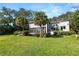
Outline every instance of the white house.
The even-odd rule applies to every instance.
[[[54,23],[47,24],[43,26],[42,27],[42,32],[45,33],[49,33],[53,34],[53,30],[54,31],[56,26],[58,26],[59,30],[62,31],[69,31],[69,21],[63,21],[61,22],[56,23],[58,24]],[[40,26],[35,25],[32,21],[30,24],[29,22],[30,34],[40,33]],[[52,30],[52,28],[53,28],[53,29]]]
[[[29,22],[30,34],[40,33],[40,26],[36,25],[32,22],[30,24]],[[45,24],[47,25],[43,25],[42,28],[42,32],[45,33],[49,33],[51,30],[51,24]]]

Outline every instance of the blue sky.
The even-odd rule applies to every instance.
[[[36,11],[43,11],[47,14],[45,15],[49,15],[47,16],[50,17],[58,16],[69,11],[73,11],[73,12],[78,8],[72,8],[75,7],[79,6],[79,4],[77,3],[0,3],[0,9],[4,6],[8,8],[15,9],[19,10],[17,9],[22,8],[24,8],[29,10],[30,9]]]

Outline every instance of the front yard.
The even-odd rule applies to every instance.
[[[7,55],[11,56],[9,55],[14,56],[65,56],[63,55],[70,56],[70,55],[75,56],[76,55],[77,56],[78,55],[79,57],[79,37],[77,40],[76,37],[74,35],[70,36],[68,36],[57,38],[51,38],[53,37],[49,38],[40,38],[29,36],[22,36],[8,35],[1,35],[0,38],[0,55],[5,56],[3,55],[7,56]]]

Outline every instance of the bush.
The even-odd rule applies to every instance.
[[[72,33],[68,32],[60,32],[60,35],[70,35]]]
[[[50,37],[50,33],[43,33],[42,32],[41,37]],[[35,33],[34,36],[39,37],[40,37],[40,33]]]
[[[61,36],[59,31],[54,31],[54,34],[50,36],[55,37],[62,37],[62,34]]]
[[[14,34],[16,35],[21,34],[21,31],[15,31]]]
[[[25,31],[15,31],[14,34],[17,35],[22,35],[23,36],[28,35],[29,31],[27,30],[23,30]]]
[[[60,32],[58,31],[54,31],[54,34],[52,35],[56,36],[60,35]]]
[[[51,37],[51,34],[50,33],[46,33],[45,32],[44,37]]]
[[[12,26],[8,25],[1,25],[0,28],[0,35],[5,34],[12,34],[15,30]]]
[[[74,31],[70,31],[71,34],[76,34],[76,32]]]
[[[23,31],[22,32],[23,35],[28,35],[29,31],[30,30],[25,30]]]
[[[71,35],[76,33],[74,31],[70,31],[68,32],[60,32],[60,35]]]
[[[39,33],[35,33],[34,36],[39,37],[40,37],[40,34]]]

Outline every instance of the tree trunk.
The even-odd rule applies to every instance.
[[[40,37],[42,37],[42,27],[40,25]]]

